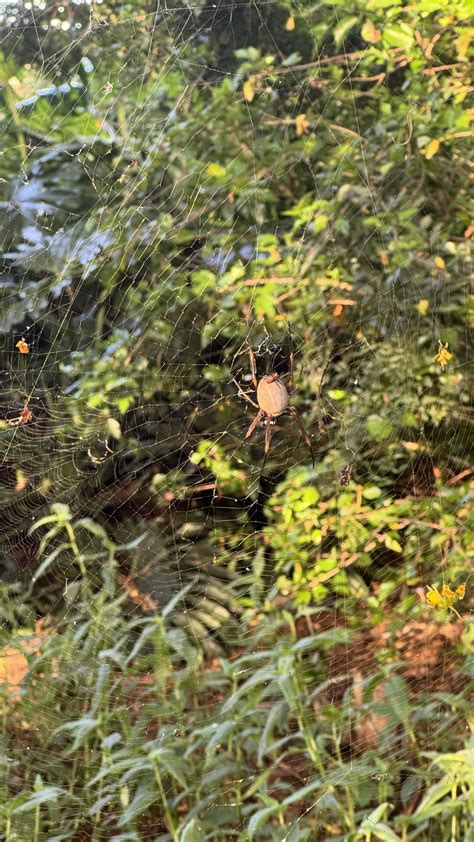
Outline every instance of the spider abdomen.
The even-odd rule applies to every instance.
[[[257,401],[260,409],[267,414],[271,416],[278,416],[285,412],[288,406],[289,400],[288,392],[283,382],[276,375],[270,375],[262,378],[259,382],[257,388]]]

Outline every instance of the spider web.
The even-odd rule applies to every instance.
[[[432,570],[422,567],[444,493],[446,517],[459,518],[466,501],[450,491],[465,468],[463,358],[458,350],[454,377],[440,375],[431,359],[450,334],[449,315],[465,295],[465,274],[447,284],[446,250],[440,226],[427,224],[423,245],[432,270],[428,284],[410,258],[414,195],[398,196],[399,167],[377,183],[371,174],[381,117],[363,99],[374,73],[370,44],[354,35],[342,7],[331,7],[339,50],[330,52],[320,36],[320,10],[303,3],[288,8],[272,3],[139,6],[65,5],[25,4],[23,11],[6,8],[3,43],[9,89],[2,212],[5,221],[2,344],[2,545],[7,623],[57,617],[64,627],[82,627],[84,601],[103,591],[107,540],[115,542],[121,616],[134,632],[116,652],[133,657],[136,636],[174,600],[180,609],[169,614],[176,671],[187,658],[186,641],[206,655],[198,686],[200,733],[182,707],[155,735],[159,750],[172,751],[179,740],[224,751],[227,727],[243,728],[244,764],[232,743],[226,781],[200,781],[206,796],[196,814],[185,795],[176,837],[244,839],[252,814],[273,804],[250,796],[233,814],[234,795],[255,784],[278,740],[289,743],[270,798],[289,801],[280,828],[269,819],[254,839],[350,838],[334,818],[332,791],[366,790],[367,813],[384,798],[385,787],[405,784],[408,798],[422,788],[400,730],[406,724],[408,695],[430,690],[430,668],[453,698],[464,682],[453,648],[462,626],[434,623],[419,608],[409,624],[401,615],[390,626],[376,596],[391,589],[401,547],[388,528],[368,530],[373,507],[394,505],[394,521],[407,530],[405,602],[432,581]],[[89,809],[61,799],[61,815],[42,815],[44,838],[169,839],[170,824],[157,795],[146,794],[138,772],[120,780],[120,796],[93,782]],[[295,354],[295,392],[290,395],[314,444],[315,469],[292,418],[278,418],[266,461],[262,429],[242,442],[253,415],[241,392],[254,398],[248,359],[252,347],[259,373],[287,374],[290,354]],[[133,675],[140,692],[127,695],[121,685],[114,730],[100,736],[114,764],[114,736],[154,716],[146,682],[157,666]],[[330,708],[345,711],[350,727],[335,742],[336,769],[319,784],[315,721]],[[65,751],[29,722],[25,743],[44,785],[56,786]],[[46,516],[76,524],[89,588],[69,548],[48,561],[62,533],[41,544]],[[440,483],[435,427],[440,398],[449,406],[455,431]],[[88,705],[64,726],[35,695],[35,671],[30,704],[55,732],[69,728],[77,751]],[[97,630],[102,649],[85,647],[78,671],[93,683],[109,653]],[[466,556],[440,543],[441,575],[467,577]],[[430,723],[420,726],[439,743],[454,725],[439,697]],[[396,232],[404,255],[390,262],[388,215],[394,206],[406,227]],[[301,569],[306,577],[292,630],[299,644],[290,659],[287,624]],[[15,76],[15,26],[20,34],[24,10],[27,75]],[[252,721],[252,695],[243,691],[257,663],[267,669]],[[303,53],[291,48],[292,28],[269,17],[268,8],[296,19]],[[400,126],[385,118],[397,149],[411,142],[412,125]],[[255,760],[247,725],[273,736]],[[451,155],[452,179],[461,184],[467,175],[463,158]],[[405,684],[389,663],[393,648],[406,659]],[[318,167],[317,145],[335,148],[327,172]],[[353,615],[369,614],[366,638],[354,631]],[[237,62],[233,58],[244,23],[251,36]],[[359,519],[368,534],[364,543],[346,528]],[[227,669],[235,687],[227,696],[217,677]],[[23,780],[15,789],[9,769],[4,782],[9,795],[29,788]],[[19,832],[32,833],[28,812],[18,812]],[[143,730],[136,728],[127,742],[139,755]],[[235,137],[228,142],[227,112],[235,113]],[[75,656],[73,638],[64,637],[63,650],[69,660]],[[176,801],[177,770],[164,792]],[[226,27],[236,41],[211,44]],[[65,669],[63,680],[75,692],[77,677]],[[351,239],[364,214],[367,234]],[[214,827],[219,809],[229,809],[229,819]],[[432,373],[417,378],[422,358]],[[264,56],[275,51],[274,65],[265,65]],[[9,162],[22,161],[14,179]],[[265,143],[279,132],[271,154]],[[209,92],[206,107],[197,94]]]

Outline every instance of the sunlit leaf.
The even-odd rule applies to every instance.
[[[424,155],[427,160],[432,159],[438,152],[440,148],[440,142],[438,139],[434,139],[424,148]]]
[[[243,90],[244,96],[246,101],[250,103],[253,101],[256,92],[255,83],[254,77],[251,77],[245,81],[243,85]]]

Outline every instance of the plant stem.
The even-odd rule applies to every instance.
[[[456,813],[453,813],[451,820],[451,838],[450,842],[456,842],[457,836],[457,818]],[[456,783],[454,783],[451,792],[451,798],[456,801],[457,797],[457,788]]]
[[[316,741],[307,724],[304,720],[304,716],[298,711],[296,715],[298,725],[305,741],[309,755],[313,763],[323,778],[325,775],[325,770],[321,759],[319,750]]]
[[[156,762],[153,762],[153,767],[157,784],[160,794],[164,812],[169,830],[174,841],[175,842],[179,842],[179,839],[173,818],[170,811],[158,766]]]
[[[16,109],[16,105],[13,93],[8,83],[4,88],[5,98],[12,121],[15,126],[18,142],[18,144],[22,158],[22,162],[24,162],[28,155],[28,149],[23,132],[21,128],[21,123]]]
[[[96,318],[95,331],[95,350],[96,354],[99,354],[102,337],[105,318],[105,306],[102,302],[98,309]]]
[[[81,552],[77,543],[73,526],[67,520],[64,525],[68,535],[72,552],[78,564],[81,574],[84,586],[84,591],[86,596],[90,594],[90,590],[86,566]]]
[[[34,842],[38,842],[40,835],[40,805],[37,805],[35,809],[34,833]]]
[[[347,825],[351,830],[355,829],[354,811],[354,803],[351,791],[349,787],[345,786],[344,788],[349,815],[345,817]],[[344,765],[340,749],[340,737],[337,733],[336,726],[334,722],[332,727],[333,733],[333,738],[336,754],[341,769]]]
[[[129,136],[127,125],[126,111],[124,105],[119,105],[117,109],[118,125],[119,132],[124,142],[128,142]]]

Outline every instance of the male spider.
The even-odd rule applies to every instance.
[[[244,438],[244,442],[251,436],[260,422],[265,428],[265,437],[264,460],[269,452],[272,432],[272,428],[276,423],[276,419],[286,413],[290,414],[295,420],[302,436],[311,454],[312,462],[314,468],[314,455],[311,441],[306,431],[296,408],[289,403],[288,389],[292,387],[294,359],[293,351],[290,354],[290,364],[286,385],[277,373],[264,376],[258,381],[254,352],[249,347],[250,365],[253,385],[256,391],[257,402],[251,399],[242,389],[238,383],[234,380],[242,396],[259,411],[250,425]]]

